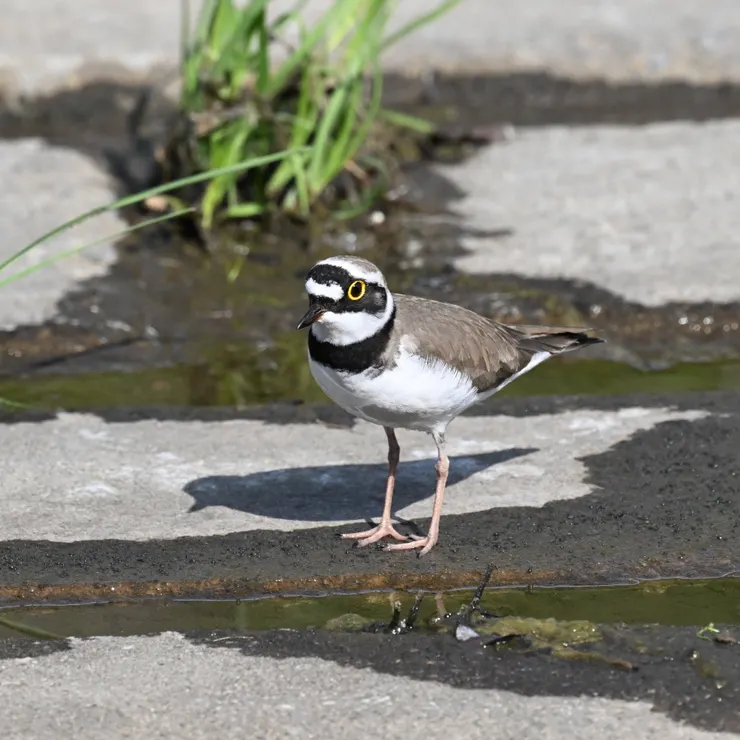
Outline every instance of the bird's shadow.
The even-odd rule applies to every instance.
[[[288,520],[313,521],[341,521],[362,519],[381,512],[388,466],[383,464],[347,464],[280,469],[244,475],[207,476],[190,481],[183,490],[194,499],[189,511],[193,513],[216,505],[259,516]],[[394,512],[433,495],[435,479],[433,459],[400,462],[394,497]],[[535,452],[537,448],[513,448],[503,450],[451,458],[448,488],[492,466]]]

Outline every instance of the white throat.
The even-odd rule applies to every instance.
[[[318,321],[312,324],[310,330],[318,341],[331,343],[336,346],[345,346],[360,342],[378,333],[389,321],[394,309],[394,302],[391,292],[387,291],[387,298],[385,310],[382,314],[373,314],[363,311],[334,312],[328,311],[323,314]]]

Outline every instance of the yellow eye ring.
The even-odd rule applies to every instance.
[[[366,283],[361,280],[357,280],[350,284],[347,290],[347,295],[350,300],[354,301],[358,301],[365,295],[366,291]]]

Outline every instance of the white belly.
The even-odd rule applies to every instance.
[[[437,430],[442,431],[453,418],[485,396],[480,396],[467,377],[440,362],[430,362],[403,352],[394,367],[378,374],[373,370],[357,374],[340,373],[316,363],[309,357],[310,369],[317,383],[333,401],[350,413],[371,422],[386,426],[427,431]]]

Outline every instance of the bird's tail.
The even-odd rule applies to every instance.
[[[591,329],[533,326],[517,326],[513,328],[517,335],[517,344],[522,349],[533,353],[540,352],[546,352],[554,355],[578,349],[587,346],[604,342],[602,338],[589,336],[586,332]]]

